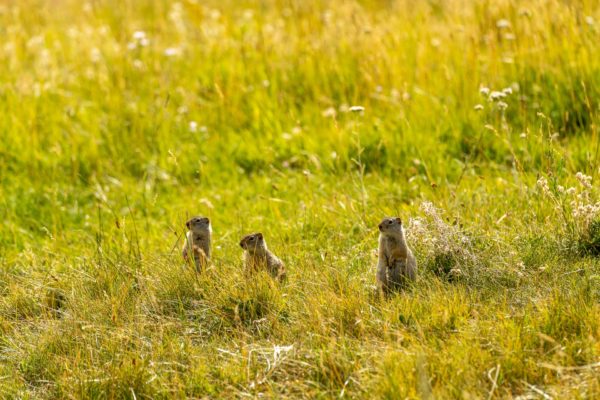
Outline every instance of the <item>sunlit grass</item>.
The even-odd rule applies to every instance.
[[[0,4],[0,297],[0,398],[146,398],[225,397],[478,398],[595,398],[600,396],[600,211],[599,194],[600,4],[596,1],[323,1],[24,1]],[[408,225],[408,239],[419,263],[419,278],[415,286],[388,300],[374,294],[378,221],[385,215],[400,215]],[[213,265],[201,276],[186,267],[179,254],[186,218],[198,214],[210,216],[214,230]],[[242,272],[241,236],[261,230],[288,270],[288,281],[279,285],[266,274],[250,280]]]

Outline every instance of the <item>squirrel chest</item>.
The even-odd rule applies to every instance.
[[[386,263],[387,267],[392,267],[396,261],[406,260],[408,253],[405,244],[397,239],[388,237],[383,239],[382,244],[382,250]]]

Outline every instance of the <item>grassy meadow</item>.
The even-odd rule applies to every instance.
[[[0,2],[0,360],[0,399],[312,398],[439,399],[600,399],[600,2],[593,0],[179,0],[9,0]],[[388,215],[401,216],[419,266],[417,283],[388,300],[374,294],[378,221]],[[287,264],[288,281],[280,285],[264,274],[249,280],[242,273],[241,236],[261,230],[271,249]],[[213,265],[197,275],[180,255],[186,219],[195,214],[210,216],[213,228]]]

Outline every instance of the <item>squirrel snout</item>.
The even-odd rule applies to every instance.
[[[242,240],[239,244],[241,248],[244,248],[244,245]]]
[[[383,225],[383,223],[380,223],[378,226],[379,231],[382,231]]]

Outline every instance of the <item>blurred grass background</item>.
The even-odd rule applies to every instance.
[[[0,341],[0,393],[7,398],[336,397],[367,398],[595,398],[600,396],[600,292],[599,159],[600,9],[598,1],[518,0],[378,1],[163,1],[117,1],[25,0],[0,3]],[[403,217],[421,269],[417,287],[386,302],[372,295],[377,239],[376,225],[385,214]],[[265,276],[248,283],[241,274],[240,236],[259,229],[288,266],[290,281],[279,287]],[[214,231],[214,267],[199,278],[183,266],[179,254],[185,219],[194,213],[210,216]],[[550,183],[547,192],[535,184],[541,177]],[[587,187],[575,173],[591,176]]]

